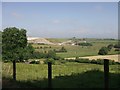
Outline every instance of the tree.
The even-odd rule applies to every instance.
[[[27,45],[27,43],[26,30],[24,29],[19,30],[18,28],[14,27],[9,27],[11,28],[7,28],[3,30],[2,37],[2,50],[3,60],[7,60],[5,59],[10,60],[13,62],[13,79],[16,80],[16,61],[20,59],[22,56],[21,56],[23,52],[22,50],[24,50],[24,49]]]
[[[60,52],[67,52],[67,50],[63,47],[61,47]]]
[[[56,56],[56,55],[55,51],[50,50],[50,52],[49,50],[46,56],[46,58],[55,58]]]
[[[108,53],[108,48],[107,47],[103,47],[99,50],[98,54],[101,55],[107,55]]]

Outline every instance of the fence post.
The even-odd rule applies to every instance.
[[[50,62],[48,62],[48,88],[52,88],[52,63]]]
[[[16,62],[17,61],[13,60],[13,80],[16,80]]]
[[[109,86],[109,60],[108,59],[104,59],[104,86],[105,90],[108,90]]]

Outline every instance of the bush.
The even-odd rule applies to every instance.
[[[89,59],[85,59],[79,58],[81,59],[76,59],[75,62],[82,63],[90,63],[90,60]]]
[[[55,64],[55,60],[53,58],[49,58],[50,59],[46,59],[44,62],[44,64],[48,64],[48,62],[52,62],[50,63]]]
[[[108,53],[108,48],[107,47],[103,47],[99,50],[98,54],[101,55],[107,55]]]
[[[116,48],[115,51],[120,51],[120,48]]]
[[[114,48],[120,48],[120,43],[116,44],[115,43]]]
[[[98,64],[97,61],[93,59],[93,60],[90,61],[90,63],[94,64]]]
[[[113,44],[109,44],[107,47],[109,51],[113,48]]]
[[[64,64],[68,61],[64,60],[60,60],[59,59],[60,63]]]
[[[76,45],[85,46],[92,46],[92,44],[90,43],[79,43]]]
[[[55,51],[49,50],[51,51],[48,51],[47,55],[46,53],[46,58],[55,58],[56,56],[56,55]]]
[[[35,61],[31,61],[30,64],[40,64],[39,60],[33,60]]]
[[[64,47],[60,47],[62,48],[57,50],[55,48],[54,51],[58,53],[64,52],[68,52],[67,51]]]

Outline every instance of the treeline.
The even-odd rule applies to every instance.
[[[63,59],[61,57],[57,56],[55,51],[51,50],[48,50],[50,51],[43,53],[45,52],[40,52],[36,51],[31,54],[29,58],[34,59],[47,58],[53,58],[54,60],[58,60]]]
[[[120,43],[114,45],[112,44],[110,44],[106,47],[101,47],[98,53],[100,55],[107,55],[109,51],[111,51],[112,48],[115,48],[115,51],[120,51]]]
[[[84,46],[94,46],[90,43],[78,43],[75,45]]]

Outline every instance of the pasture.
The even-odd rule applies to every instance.
[[[52,65],[52,76],[53,88],[88,88],[94,88],[92,87],[99,88],[103,88],[104,86],[104,80],[103,65],[91,64],[78,63],[68,62],[69,63],[58,65]],[[3,87],[34,87],[47,88],[47,65],[45,64],[33,64],[17,63],[17,80],[16,82],[12,81],[12,63],[3,63],[2,66],[2,70],[3,70],[2,74],[3,78]],[[118,82],[119,81],[120,69],[118,66],[119,65],[110,65],[110,87],[119,87]],[[12,82],[14,83],[11,83]]]
[[[56,59],[56,64],[54,65],[52,65],[52,82],[53,88],[92,88],[104,88],[104,78],[103,65],[87,63],[68,62],[59,63]],[[42,61],[42,64],[36,64],[18,63],[16,65],[16,76],[17,80],[15,81],[13,81],[12,76],[13,73],[12,68],[13,67],[11,62],[6,63],[2,62],[2,72],[3,84],[3,88],[8,87],[19,88],[24,87],[22,88],[30,87],[47,88],[48,86],[48,78],[47,80],[48,74],[48,68],[47,64],[44,64],[43,61],[47,60],[43,58],[41,58],[40,61]],[[59,48],[64,47],[67,51],[68,52],[56,53],[59,57],[65,58],[80,57],[84,57],[97,56],[98,54],[99,49],[104,46],[106,46],[110,44],[116,44],[117,42],[117,40],[106,40],[90,39],[86,39],[86,41],[91,43],[94,45],[92,46],[85,46],[67,45],[48,45],[32,44],[32,45],[35,49],[35,51],[43,52],[56,49],[61,49]],[[110,81],[109,87],[112,88],[120,88],[119,84],[120,78],[120,68],[117,64],[115,65],[109,65],[110,75],[109,73],[110,77],[109,79]],[[51,38],[53,39],[47,39],[50,40],[52,42],[56,43],[63,42],[68,40],[70,39],[55,39]],[[116,52],[114,47],[108,54],[111,55],[118,54],[117,50]],[[32,61],[34,59],[29,59],[29,61]]]
[[[116,44],[118,43],[117,40],[104,40],[90,39],[86,39],[86,41],[91,43],[94,45],[92,46],[79,46],[73,45],[75,46],[69,45],[41,45],[33,44],[33,47],[36,47],[36,52],[37,51],[42,52],[56,49],[60,49],[61,47],[65,47],[65,48],[67,51],[68,52],[56,53],[58,57],[59,56],[63,58],[78,57],[89,56],[93,56],[98,55],[98,52],[101,47],[106,46],[110,44]],[[54,38],[56,39],[47,39],[54,42],[55,43],[62,42],[70,39],[58,39]],[[118,53],[114,48],[108,53],[109,55],[114,54],[118,54]],[[39,48],[38,50],[37,48],[38,46]],[[50,47],[52,48],[49,48]]]

